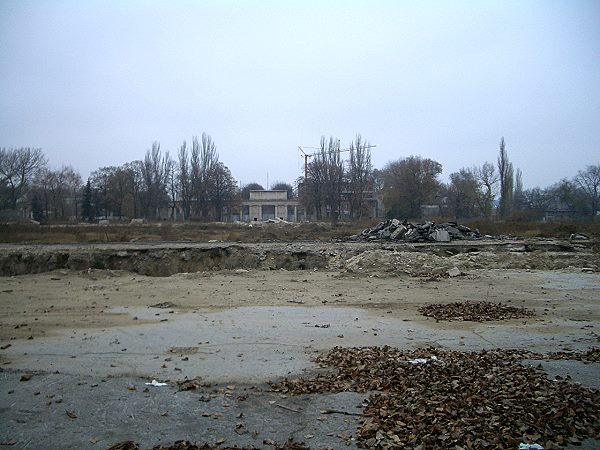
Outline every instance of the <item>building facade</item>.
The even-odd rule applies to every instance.
[[[249,199],[242,202],[238,220],[246,222],[261,222],[271,220],[284,220],[290,222],[297,222],[303,219],[302,209],[297,199],[289,199],[287,190],[253,190],[249,192]]]

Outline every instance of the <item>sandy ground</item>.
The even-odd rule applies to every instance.
[[[119,440],[134,439],[145,448],[182,439],[260,446],[264,439],[302,441],[314,448],[352,448],[358,417],[319,415],[324,406],[357,411],[365,395],[346,393],[287,398],[268,391],[266,382],[285,376],[299,376],[319,370],[311,360],[316,353],[337,346],[390,345],[405,348],[433,346],[469,350],[503,347],[524,348],[541,352],[584,349],[597,346],[600,335],[600,274],[581,270],[586,260],[563,270],[466,268],[459,277],[417,277],[401,272],[364,270],[356,260],[338,269],[294,270],[237,269],[174,274],[168,277],[151,277],[119,270],[64,270],[0,278],[0,406],[0,444],[12,443],[15,448],[104,448]],[[498,322],[439,322],[421,315],[417,309],[424,304],[483,300],[534,309],[535,317]],[[547,369],[571,374],[576,381],[598,389],[599,365],[562,362]],[[174,381],[199,377],[205,385],[202,392],[177,392]],[[168,383],[167,387],[147,389],[145,383],[153,379]],[[233,432],[240,422],[249,433]],[[18,381],[25,372],[33,375],[30,381]],[[435,255],[430,255],[433,268],[436,264]]]
[[[169,277],[150,277],[118,271],[104,270],[77,272],[61,270],[48,273],[3,278],[0,293],[1,341],[4,345],[15,339],[38,339],[78,329],[136,326],[146,323],[159,323],[177,313],[204,313],[234,308],[262,306],[267,307],[299,306],[308,307],[359,308],[375,316],[408,320],[433,328],[448,328],[448,323],[439,324],[419,314],[417,309],[424,304],[463,301],[498,301],[535,309],[537,316],[529,321],[528,331],[551,329],[556,331],[574,333],[578,330],[596,331],[595,324],[600,318],[600,275],[569,271],[476,270],[454,278],[433,279],[409,277],[388,277],[324,271],[225,271],[202,273],[177,274]],[[450,323],[452,328],[476,329],[480,323]],[[158,311],[150,315],[128,313],[147,308],[158,305]],[[512,321],[519,325],[523,321]]]

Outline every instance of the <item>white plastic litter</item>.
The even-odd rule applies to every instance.
[[[440,362],[440,360],[435,356],[430,357],[432,358],[418,358],[411,360],[408,361],[409,363],[417,365],[418,364],[426,364],[430,362]]]
[[[545,448],[538,444],[532,444],[520,443],[518,449],[519,450],[545,450],[543,449]]]
[[[159,382],[155,379],[154,378],[151,382],[147,383],[144,384],[146,385],[158,387],[163,387],[169,385],[166,383]]]

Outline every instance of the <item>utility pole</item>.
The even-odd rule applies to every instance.
[[[318,149],[315,147],[298,146],[299,151],[301,152],[304,158],[304,180],[306,181],[308,177],[308,169],[307,171],[308,163],[308,159],[315,156],[318,156],[322,152],[318,152],[310,154],[306,153],[304,149]],[[343,149],[333,150],[325,153],[330,154],[337,152],[341,153],[348,152],[352,149],[347,148]],[[377,145],[368,145],[363,148],[375,148]]]
[[[303,146],[298,146],[298,148],[303,155],[304,157],[304,174],[305,172],[304,180],[308,179],[307,178],[307,172],[308,158],[309,158],[315,155],[313,154],[307,154],[302,147]]]

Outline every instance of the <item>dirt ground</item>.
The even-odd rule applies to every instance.
[[[0,444],[18,448],[105,448],[118,441],[133,439],[145,448],[182,439],[269,448],[263,442],[294,440],[316,449],[354,447],[359,415],[324,415],[319,412],[328,407],[358,413],[365,395],[350,392],[289,397],[270,391],[267,383],[286,377],[304,376],[322,371],[313,361],[314,356],[335,346],[391,346],[408,349],[435,347],[465,351],[499,348],[518,348],[541,352],[585,350],[600,345],[600,257],[594,247],[552,242],[541,245],[518,242],[487,247],[480,243],[414,247],[329,243],[304,243],[236,245],[115,244],[79,246],[3,245],[0,250],[3,272],[19,265],[19,274],[0,278]],[[490,322],[444,322],[422,316],[417,309],[429,303],[490,301],[534,310],[534,317]],[[600,364],[563,361],[559,364],[545,362],[548,373],[568,375],[585,386],[599,389]],[[175,382],[187,379],[200,379],[199,390],[179,392]],[[168,384],[164,387],[146,386],[154,379]],[[587,448],[598,448],[600,441],[586,441]]]

